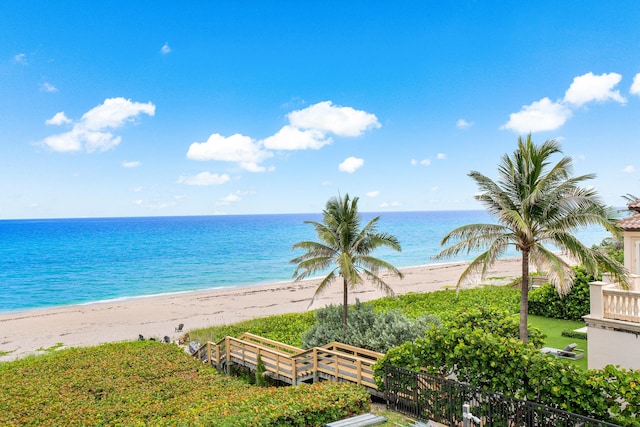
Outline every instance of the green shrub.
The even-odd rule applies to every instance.
[[[530,292],[529,297],[529,313],[531,314],[554,318],[569,320],[581,320],[583,316],[589,314],[590,309],[589,290],[589,282],[596,280],[596,278],[588,273],[583,267],[579,266],[573,268],[575,275],[574,283],[570,291],[562,298],[551,284],[546,284]]]
[[[345,337],[342,322],[342,306],[330,305],[316,311],[316,323],[303,334],[303,348],[319,347],[335,341],[383,353],[391,348],[424,335],[425,331],[433,328],[439,325],[439,320],[436,316],[426,315],[412,320],[396,309],[390,310],[383,313],[374,311],[373,306],[356,301],[349,309],[347,334]]]
[[[579,332],[572,330],[566,330],[561,332],[561,336],[578,339],[584,340],[588,340],[587,333],[585,332]]]
[[[97,347],[62,350],[44,355],[0,364],[0,409],[0,425],[5,426],[140,426],[144,425],[165,426],[302,426],[323,425],[341,418],[362,413],[369,409],[370,397],[363,388],[342,383],[326,382],[295,387],[253,387],[233,377],[225,376],[192,358],[177,346],[148,341],[108,344]]]
[[[383,368],[385,364],[392,364],[442,377],[453,375],[458,380],[480,388],[503,393],[517,398],[531,400],[572,412],[589,416],[623,425],[638,425],[637,412],[640,408],[640,372],[614,368],[609,366],[603,370],[583,371],[565,360],[541,353],[533,343],[524,344],[517,339],[517,329],[503,328],[501,321],[487,323],[485,314],[472,313],[468,314],[460,313],[459,322],[447,322],[440,329],[428,331],[424,337],[404,344],[388,351],[375,367],[378,384],[382,388]],[[493,332],[480,326],[493,328]],[[534,340],[539,341],[539,335]]]

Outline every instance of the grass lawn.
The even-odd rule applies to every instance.
[[[562,331],[573,330],[584,327],[585,323],[581,321],[572,321],[556,319],[533,315],[529,315],[528,320],[529,324],[539,328],[547,337],[545,340],[545,346],[550,347],[558,348],[562,349],[569,344],[576,343],[580,349],[585,350],[584,357],[575,361],[570,361],[572,364],[585,370],[587,369],[587,341],[580,339],[561,336]]]

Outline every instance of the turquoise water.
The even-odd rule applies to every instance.
[[[119,218],[30,220],[0,220],[0,312],[7,312],[133,297],[214,288],[247,286],[291,280],[294,266],[288,261],[301,253],[290,250],[293,244],[302,240],[317,240],[312,225],[304,224],[304,220],[321,220],[320,214],[293,214],[285,215]],[[492,221],[484,211],[391,212],[380,214],[379,230],[395,234],[402,246],[402,253],[382,249],[375,254],[398,267],[407,267],[433,263],[432,258],[441,248],[439,242],[447,232],[460,225]],[[580,235],[583,242],[590,245],[601,241],[607,234],[601,230],[588,230]],[[377,214],[362,214],[366,221]]]

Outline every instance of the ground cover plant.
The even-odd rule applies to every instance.
[[[310,426],[320,425],[369,410],[370,398],[364,389],[342,383],[326,382],[296,387],[253,387],[235,378],[220,374],[212,368],[193,359],[177,346],[148,341],[108,344],[96,347],[69,349],[0,364],[0,409],[0,426],[29,426],[52,425],[76,426],[85,425],[98,426],[102,425],[213,426]]]
[[[460,310],[471,308],[494,306],[510,313],[517,313],[519,308],[519,299],[520,293],[518,289],[514,289],[508,286],[485,286],[458,291],[454,290],[443,290],[426,293],[410,293],[398,296],[394,298],[387,297],[368,302],[378,311],[385,311],[397,309],[411,318],[417,318],[429,314],[436,315],[443,320],[451,316],[455,317]]]
[[[276,315],[253,319],[232,324],[189,330],[187,339],[202,343],[211,342],[216,342],[228,336],[238,337],[243,333],[247,332],[284,343],[298,347],[302,347],[302,333],[315,324],[315,311],[310,311],[303,313],[291,313],[280,315]]]

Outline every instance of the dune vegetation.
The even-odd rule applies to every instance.
[[[131,426],[140,425],[169,426],[281,426],[320,425],[350,415],[369,410],[370,398],[365,390],[348,384],[327,382],[296,387],[254,387],[236,378],[220,374],[216,370],[193,359],[178,346],[149,341],[138,341],[56,351],[48,354],[0,364],[0,382],[2,389],[0,396],[0,426],[34,426],[49,425],[72,426],[88,425]]]

